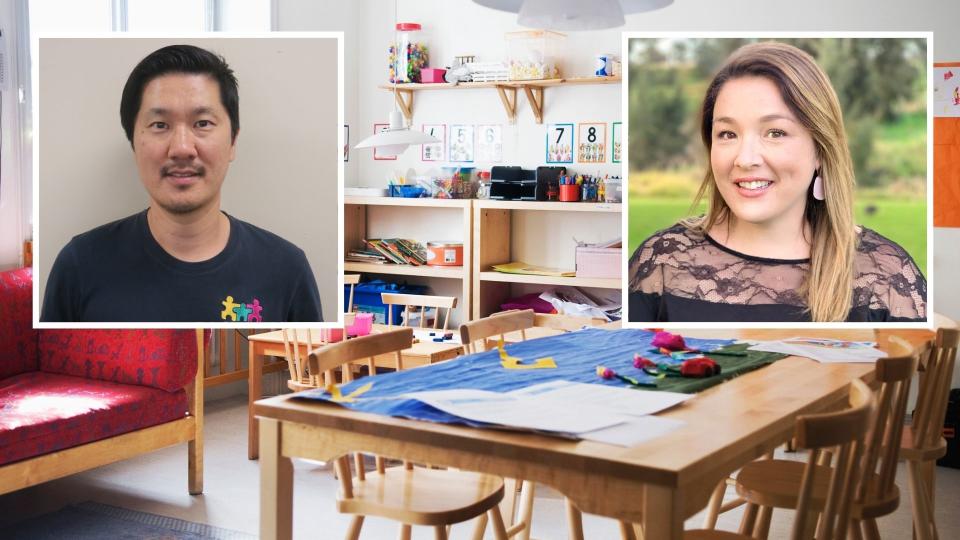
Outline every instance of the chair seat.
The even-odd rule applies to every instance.
[[[905,425],[903,429],[901,441],[900,458],[909,461],[931,461],[939,459],[946,455],[947,447],[946,440],[941,436],[935,445],[927,447],[915,447],[912,426]]]
[[[749,502],[762,506],[791,509],[796,508],[805,462],[773,459],[752,462],[742,468],[736,479],[736,489],[738,494]],[[869,500],[863,505],[854,505],[851,509],[851,516],[860,519],[876,518],[893,512],[899,506],[899,490],[895,484],[892,491],[886,498]],[[811,508],[817,510],[824,509],[832,467],[817,465],[813,476],[813,488],[810,501]],[[871,484],[879,480],[875,473],[870,480]]]
[[[403,467],[388,468],[384,474],[368,473],[365,480],[354,479],[352,498],[344,499],[342,493],[338,495],[337,506],[339,512],[382,517],[413,525],[426,525],[430,526],[454,524],[474,518],[495,507],[504,497],[503,479],[496,476],[457,470],[438,470],[416,467],[412,470],[407,470]]]
[[[731,532],[719,530],[689,530],[684,532],[683,540],[751,540],[750,536],[743,535]]]

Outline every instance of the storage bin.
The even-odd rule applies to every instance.
[[[348,335],[353,337],[369,335],[371,333],[374,314],[370,313],[358,313],[355,317],[353,325],[349,326],[345,329]]]
[[[556,32],[545,30],[534,30],[530,31],[509,32],[504,35],[507,41],[508,63],[511,80],[551,79],[560,77],[559,58],[559,51],[560,45],[566,36]]]
[[[421,68],[420,73],[422,83],[444,83],[445,81],[444,77],[447,69],[435,68]]]
[[[622,182],[620,178],[608,178],[604,180],[605,202],[610,203],[622,203]]]
[[[621,275],[621,260],[622,248],[602,248],[578,246],[576,250],[576,277],[595,278],[614,278],[619,279]]]
[[[402,83],[421,82],[421,68],[428,66],[428,51],[421,25],[417,23],[397,23],[396,28],[396,44],[389,47],[390,72],[389,82]]]

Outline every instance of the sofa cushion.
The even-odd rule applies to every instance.
[[[76,446],[184,417],[189,408],[185,391],[169,392],[144,386],[119,384],[105,381],[36,371],[22,374],[0,381],[0,465]]]
[[[124,330],[41,330],[39,341],[40,371],[77,376],[121,383],[142,385],[172,391],[184,388],[196,375],[198,357],[195,330],[148,329],[128,329]]]
[[[32,268],[25,268],[0,273],[0,379],[14,375],[38,369],[37,348],[38,332],[32,329]]]

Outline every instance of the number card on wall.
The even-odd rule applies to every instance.
[[[422,144],[422,161],[443,161],[446,144],[446,125],[442,124],[424,124],[422,127],[423,132],[440,139],[440,142],[431,144]]]
[[[343,140],[343,162],[349,162],[349,125],[344,125]]]
[[[546,134],[546,163],[573,163],[573,141],[574,143],[573,130],[574,126],[571,122],[566,124],[548,124]]]
[[[614,122],[612,125],[612,163],[621,163],[622,151],[622,122]]]
[[[606,160],[606,123],[580,123],[578,126],[578,134],[577,161],[583,163],[604,163]]]
[[[397,159],[396,155],[392,156],[386,156],[379,153],[378,147],[374,147],[373,155],[375,160],[395,160]],[[383,123],[385,124],[374,124],[374,134],[379,133],[389,128],[389,124]]]
[[[470,162],[474,161],[474,125],[450,125],[450,135],[448,143],[448,161],[453,162]]]
[[[498,162],[502,161],[502,136],[501,125],[478,125],[477,161],[486,162]]]

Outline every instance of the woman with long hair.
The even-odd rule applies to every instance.
[[[916,264],[899,245],[869,229],[855,225],[853,215],[854,173],[838,98],[826,74],[810,55],[794,47],[774,41],[743,46],[733,53],[708,86],[702,108],[700,132],[710,163],[693,206],[705,196],[709,199],[706,215],[687,219],[646,239],[633,254],[629,266],[629,321],[803,321],[826,322],[855,321],[918,321],[926,319],[926,282]]]

